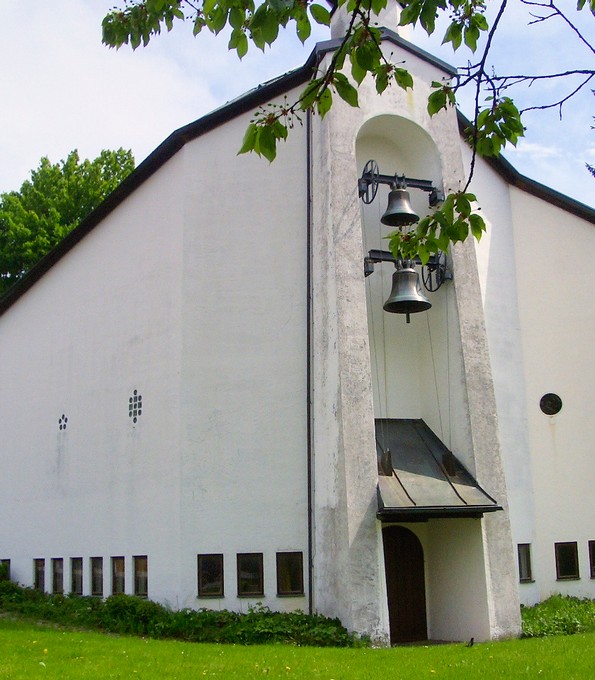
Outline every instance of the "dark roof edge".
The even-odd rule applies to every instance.
[[[398,46],[409,52],[415,56],[439,68],[447,73],[451,77],[457,75],[457,69],[443,60],[420,48],[405,39],[391,29],[383,28],[382,33],[383,37]]]
[[[491,168],[511,185],[516,187],[589,222],[595,224],[595,209],[525,176],[518,172],[509,161],[501,155],[496,158],[484,157],[482,158]],[[459,127],[461,133],[472,124],[460,111],[457,111]]]
[[[0,316],[59,260],[81,240],[100,222],[182,148],[186,143],[242,114],[246,113],[289,90],[306,82],[324,54],[337,48],[341,43],[340,39],[331,39],[317,44],[304,65],[255,88],[195,121],[174,131],[93,211],[51,251],[43,258],[18,282],[13,285],[0,299]],[[506,161],[501,157],[497,159],[485,159],[497,172],[512,184],[595,224],[595,210],[521,175]],[[457,72],[453,67],[405,40],[392,30],[384,28],[383,35],[387,40],[452,75]],[[461,129],[470,123],[459,112],[459,125]]]
[[[331,39],[317,44],[304,65],[281,76],[262,84],[191,123],[176,130],[170,135],[151,153],[138,166],[113,192],[50,252],[31,268],[27,274],[10,288],[0,299],[0,316],[59,260],[91,231],[100,222],[182,148],[185,144],[219,126],[239,115],[249,112],[273,98],[308,81],[314,69],[327,52],[335,50],[341,43],[341,39]],[[384,29],[384,35],[387,40],[417,56],[449,72],[454,72],[451,67],[408,42],[389,29]]]
[[[486,513],[501,511],[503,508],[499,505],[493,505],[465,506],[455,506],[392,508],[383,508],[378,510],[376,514],[377,519],[387,522],[393,521],[404,522],[411,522],[426,521],[430,519],[480,518]]]
[[[29,270],[27,274],[10,288],[0,299],[0,316],[59,260],[142,184],[181,149],[185,144],[236,117],[250,111],[295,87],[308,81],[315,67],[324,53],[336,47],[334,40],[317,45],[303,66],[259,86],[191,123],[176,130],[165,139],[154,151],[150,153],[116,189],[53,249]]]

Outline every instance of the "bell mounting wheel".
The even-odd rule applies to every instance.
[[[446,278],[446,254],[443,252],[438,252],[427,264],[422,267],[422,279],[425,289],[430,292],[434,292],[438,290]]]
[[[375,199],[378,188],[379,166],[375,160],[369,160],[366,164],[363,170],[362,179],[365,183],[365,187],[361,196],[362,199],[365,204],[370,204]]]

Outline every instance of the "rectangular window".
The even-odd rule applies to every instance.
[[[121,556],[111,558],[112,568],[112,594],[125,594],[125,558]]]
[[[531,563],[531,548],[530,544],[518,544],[517,548],[518,556],[519,579],[521,583],[526,582],[533,582]]]
[[[64,590],[63,575],[63,558],[52,558],[52,593],[57,594],[63,594]]]
[[[588,544],[589,548],[590,571],[591,578],[595,578],[595,540],[591,540]]]
[[[0,559],[0,581],[5,580],[10,580],[10,559]]]
[[[134,566],[134,594],[140,597],[148,597],[148,561],[147,556],[133,556]]]
[[[576,579],[580,578],[579,572],[578,551],[576,542],[564,542],[555,544],[556,572],[558,580],[563,580]]]
[[[277,594],[281,596],[303,595],[304,591],[303,582],[303,556],[302,552],[278,552],[276,556],[277,578]]]
[[[80,556],[75,558],[71,558],[71,594],[82,596],[83,592],[83,560]]]
[[[45,558],[38,558],[34,560],[34,589],[41,591],[45,591]]]
[[[204,554],[197,556],[198,580],[198,597],[224,597],[223,562],[223,554]]]
[[[103,557],[91,557],[91,595],[101,597],[103,596]]]
[[[262,553],[243,553],[237,555],[237,580],[238,596],[261,596],[264,594],[263,581],[263,557]]]

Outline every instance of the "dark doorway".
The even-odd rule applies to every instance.
[[[391,644],[427,640],[427,629],[423,549],[419,540],[414,533],[404,527],[389,526],[383,528],[383,539],[386,575]]]

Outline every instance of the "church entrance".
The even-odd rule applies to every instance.
[[[383,540],[386,576],[391,644],[427,640],[427,627],[423,549],[419,540],[415,534],[406,528],[398,526],[388,526],[383,528]]]

